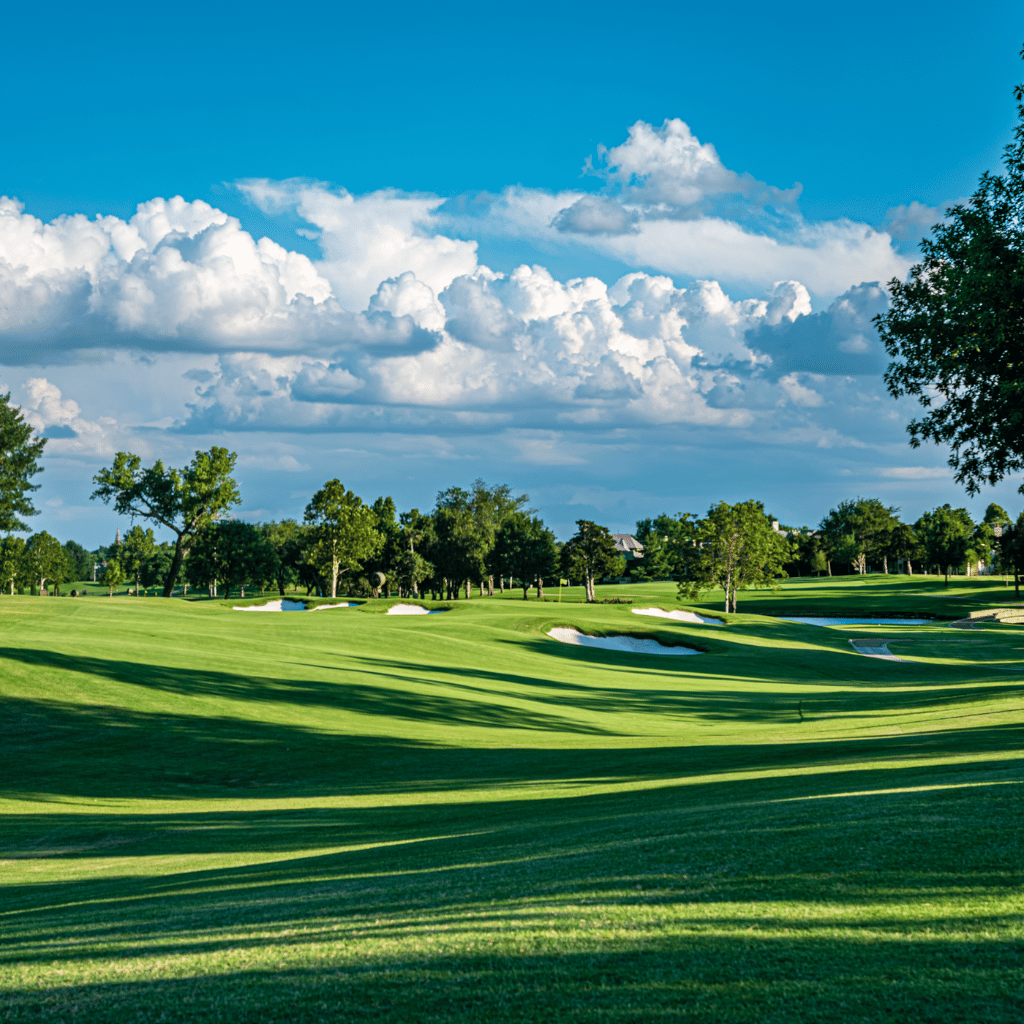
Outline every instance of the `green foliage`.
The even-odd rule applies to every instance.
[[[176,579],[194,538],[203,529],[222,518],[242,499],[232,475],[237,456],[225,448],[214,446],[207,452],[196,451],[193,460],[183,469],[166,469],[160,459],[148,469],[142,467],[140,457],[126,452],[118,452],[111,468],[102,470],[93,478],[97,486],[91,497],[112,505],[118,514],[149,519],[170,529],[176,536],[175,552],[164,585],[163,597],[170,597]]]
[[[126,576],[124,568],[119,559],[113,557],[108,559],[100,577],[100,581],[108,587],[108,596],[113,596],[114,590],[125,582]]]
[[[20,589],[28,577],[28,566],[25,554],[25,542],[23,538],[9,536],[0,541],[0,589],[9,590],[13,597],[16,585]]]
[[[911,269],[908,281],[890,281],[891,308],[875,320],[892,361],[884,377],[892,396],[915,395],[926,413],[907,426],[913,448],[926,441],[950,446],[955,479],[974,495],[985,482],[993,484],[1024,467],[1024,249],[1024,86],[1015,90],[1019,116],[1012,143],[1004,150],[1005,175],[983,174],[970,202],[950,208],[944,221],[932,227],[932,236],[921,241],[922,261]]]
[[[228,520],[212,524],[200,533],[194,542],[188,563],[190,578],[196,586],[222,582],[226,588],[224,596],[228,598],[232,587],[242,587],[251,584],[263,590],[276,579],[278,557],[274,546],[260,527],[240,520]]]
[[[93,568],[96,561],[94,555],[86,550],[83,546],[70,539],[63,544],[64,548],[71,570],[71,578],[75,580],[87,580],[92,578]]]
[[[555,538],[552,532],[546,528],[541,520],[524,512],[515,512],[508,516],[496,535],[494,546],[488,558],[488,568],[494,575],[509,576],[518,580],[523,590],[523,599],[527,600],[529,587],[538,579],[550,578],[558,572],[559,566]]]
[[[690,513],[682,513],[674,517],[663,514],[653,519],[647,518],[637,522],[635,536],[644,546],[643,558],[630,565],[632,578],[649,581],[668,578],[673,575],[683,578],[689,577],[691,564],[696,557],[697,517]]]
[[[698,554],[693,564],[690,578],[679,583],[679,595],[697,600],[701,593],[712,588],[720,588],[724,591],[725,611],[737,611],[737,591],[753,587],[770,587],[777,590],[780,580],[786,576],[783,566],[788,553],[784,541],[774,530],[761,502],[750,500],[732,505],[721,501],[709,509],[707,517],[698,523]]]
[[[919,562],[925,554],[924,548],[913,528],[907,524],[898,521],[888,536],[888,556],[895,561],[907,563],[911,575],[913,570],[913,564]]]
[[[962,566],[968,557],[974,532],[974,525],[965,508],[953,509],[948,503],[930,512],[925,513],[915,525],[916,532],[921,540],[929,564],[936,566],[944,573],[946,587],[951,568]]]
[[[309,541],[306,558],[316,566],[329,583],[331,598],[337,597],[337,580],[342,572],[359,568],[362,561],[372,556],[380,547],[383,539],[376,528],[377,516],[353,492],[347,491],[338,479],[329,480],[315,495],[305,509],[305,522],[310,528]]]
[[[44,589],[48,581],[58,585],[71,579],[73,566],[69,562],[60,542],[46,531],[42,531],[29,538],[25,546],[25,558],[26,574],[40,590]]]
[[[27,532],[29,527],[17,517],[34,515],[38,513],[30,498],[30,493],[39,487],[29,481],[43,469],[39,464],[47,438],[34,436],[32,427],[25,420],[19,409],[10,403],[10,392],[0,396],[0,533]]]
[[[577,532],[560,550],[560,563],[563,574],[570,578],[583,579],[588,604],[595,601],[595,581],[600,578],[619,575],[622,570],[622,561],[609,530],[588,520],[576,520]]]
[[[899,523],[897,508],[885,506],[878,498],[859,498],[843,501],[823,518],[820,529],[830,558],[842,563],[847,562],[859,573],[865,573],[867,560],[880,561],[888,556],[891,534]]]
[[[144,529],[137,525],[132,527],[124,537],[119,559],[130,579],[134,580],[136,596],[138,591],[145,566],[152,558],[156,551],[156,543],[152,529]]]

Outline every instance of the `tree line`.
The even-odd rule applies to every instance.
[[[158,461],[146,468],[137,454],[121,452],[95,476],[93,496],[134,522],[122,541],[92,553],[73,541],[63,544],[43,530],[25,540],[13,534],[29,530],[18,516],[36,514],[30,498],[46,438],[37,438],[7,395],[0,397],[0,529],[0,587],[11,594],[27,585],[40,590],[91,577],[96,562],[103,562],[102,580],[111,592],[127,583],[135,589],[161,586],[163,595],[206,589],[210,595],[305,588],[308,595],[401,596],[454,600],[516,587],[542,595],[546,581],[565,578],[583,584],[587,602],[596,600],[595,583],[606,578],[674,579],[681,597],[693,600],[712,588],[724,591],[726,611],[736,611],[738,593],[751,587],[775,587],[788,576],[827,573],[928,569],[944,574],[982,564],[1016,575],[1024,564],[1024,512],[1014,523],[1001,506],[990,504],[982,522],[975,524],[965,509],[942,505],[909,524],[877,498],[853,498],[828,511],[816,529],[780,527],[761,502],[717,503],[702,518],[690,512],[640,520],[635,528],[644,556],[627,564],[606,527],[582,518],[572,539],[560,545],[522,493],[477,479],[470,488],[452,487],[437,493],[433,509],[400,511],[388,495],[367,503],[336,479],[327,481],[308,502],[302,520],[252,523],[233,517],[242,497],[233,475],[237,454],[216,445],[179,469]],[[175,539],[159,544],[153,527],[165,527]]]

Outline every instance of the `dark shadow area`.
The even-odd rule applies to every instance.
[[[210,977],[86,985],[44,992],[20,992],[8,996],[7,1020],[105,1024],[140,1024],[155,1020],[172,1024],[194,1024],[199,1021],[324,1022],[463,1022],[467,1024],[550,1021],[593,1022],[692,1021],[745,1024],[800,1024],[826,1021],[1018,1024],[1024,1009],[1018,988],[1019,952],[1011,940],[972,945],[955,941],[893,942],[888,955],[864,943],[795,937],[770,941],[729,936],[675,942],[666,938],[615,942],[587,952],[487,954],[407,958],[400,963],[338,964],[329,957],[302,969],[235,971]]]
[[[662,1016],[709,1021],[846,1020],[855,1001],[858,1021],[1009,1021],[1024,1008],[1024,956],[1020,913],[1022,784],[1006,777],[1016,762],[932,769],[930,791],[855,793],[857,787],[911,786],[925,778],[896,769],[778,779],[769,787],[720,783],[703,792],[666,787],[637,793],[501,803],[238,814],[234,826],[262,849],[272,846],[275,820],[305,834],[307,843],[377,840],[413,842],[266,863],[153,876],[23,885],[6,889],[2,963],[86,965],[107,959],[212,955],[224,962],[277,965],[228,968],[185,979],[94,984],[7,993],[6,1019],[117,1021],[329,1020],[641,1020]],[[174,837],[207,817],[214,845],[231,815],[170,815],[145,824],[163,831],[153,847],[167,853]],[[829,912],[799,915],[787,910],[794,902],[815,903]],[[756,797],[743,803],[717,802],[730,796]]]

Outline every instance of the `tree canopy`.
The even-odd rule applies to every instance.
[[[772,528],[761,502],[751,500],[731,505],[722,501],[710,508],[707,515],[698,525],[698,555],[693,564],[691,577],[679,583],[680,594],[696,601],[704,590],[721,587],[725,595],[725,612],[736,611],[738,591],[751,587],[778,587],[778,581],[786,575],[782,567],[787,553],[783,540]]]
[[[166,469],[160,459],[149,469],[142,467],[140,457],[126,452],[118,452],[111,468],[100,471],[93,479],[97,486],[91,497],[112,505],[118,514],[144,518],[163,525],[176,535],[175,550],[164,586],[163,597],[170,597],[182,563],[195,537],[201,530],[222,517],[242,500],[232,475],[237,455],[215,445],[207,452],[196,451],[192,461],[182,469]]]
[[[577,520],[577,532],[562,548],[560,554],[562,571],[569,577],[583,578],[587,603],[595,602],[595,580],[604,576],[617,575],[622,569],[623,560],[616,549],[614,540],[607,528],[587,520]]]
[[[0,396],[0,533],[27,532],[30,528],[17,517],[35,515],[37,511],[31,502],[30,493],[39,487],[31,483],[31,478],[42,470],[39,464],[47,438],[35,436],[32,427],[24,419],[19,409],[10,403],[10,392]]]
[[[932,227],[932,236],[921,241],[922,261],[911,269],[907,282],[890,281],[891,306],[875,320],[891,361],[884,378],[892,396],[914,395],[926,412],[907,426],[912,448],[927,440],[951,447],[949,464],[955,471],[955,479],[974,495],[983,483],[994,484],[1010,473],[1024,469],[1024,85],[1014,90],[1019,113],[1013,141],[1004,150],[1005,175],[984,173],[969,202],[949,208],[946,221]]]
[[[382,539],[377,529],[377,516],[357,495],[346,489],[338,479],[332,479],[316,492],[305,510],[305,521],[311,528],[312,549],[311,560],[319,567],[330,584],[330,597],[336,597],[338,578],[342,572],[355,568],[379,549]]]

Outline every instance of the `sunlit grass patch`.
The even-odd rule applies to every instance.
[[[1024,1012],[1021,684],[1006,668],[1020,655],[1022,630],[994,624],[958,636],[943,626],[831,629],[778,622],[743,610],[722,629],[632,616],[629,605],[569,606],[496,599],[452,602],[458,614],[406,619],[359,610],[315,615],[235,616],[219,602],[0,599],[3,632],[0,875],[0,1021],[645,1021],[1017,1021]],[[543,635],[555,619],[599,635],[625,631],[707,647],[706,657],[667,659],[563,647]],[[883,635],[916,663],[894,664],[857,656],[848,639]],[[895,579],[888,591],[871,581],[872,601],[898,606],[908,591]],[[834,607],[853,586],[814,581],[814,591]],[[947,601],[924,588],[915,601]]]

